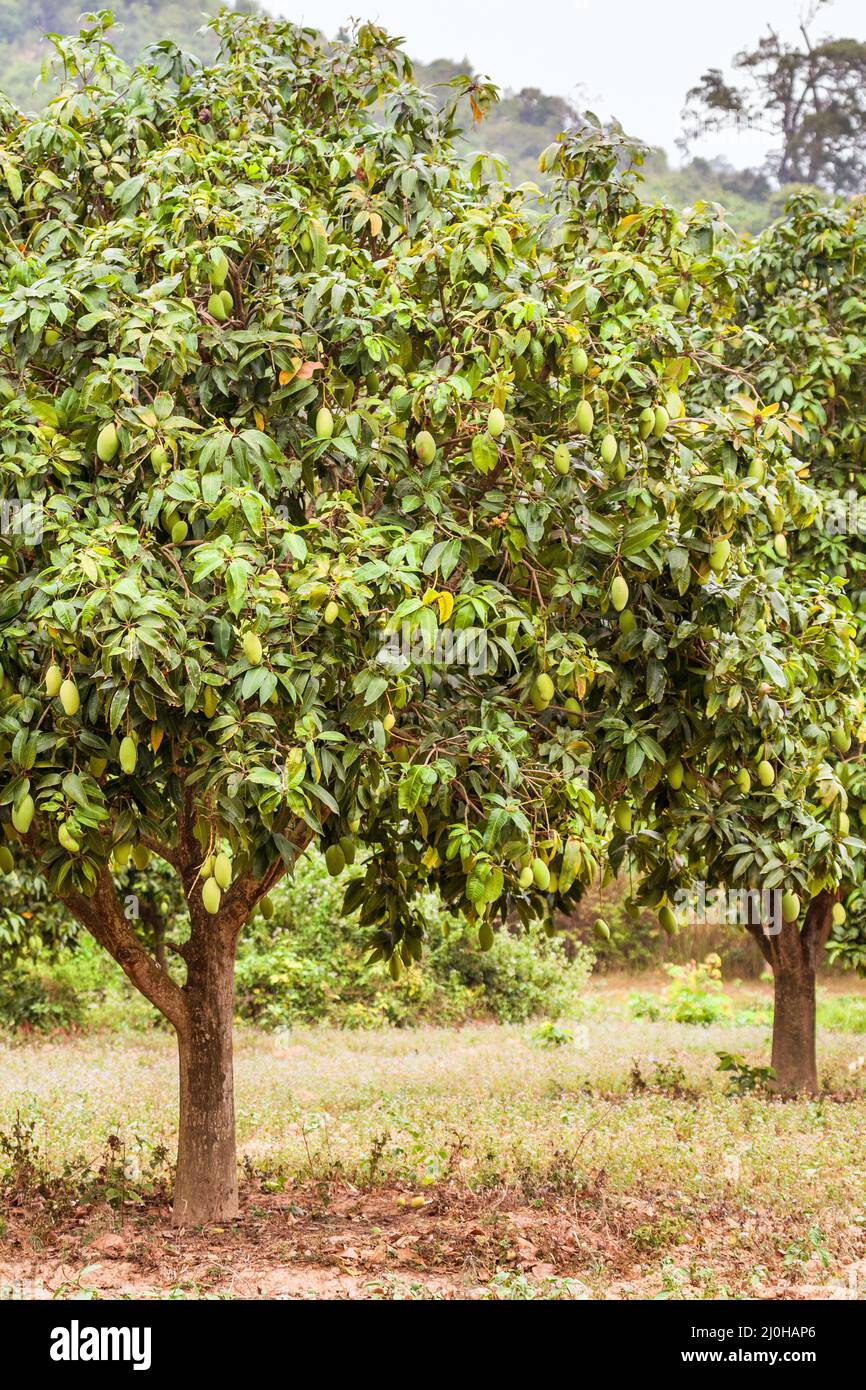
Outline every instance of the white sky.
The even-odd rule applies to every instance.
[[[332,34],[351,17],[375,20],[391,32],[405,36],[408,54],[423,61],[468,56],[475,69],[503,87],[533,86],[568,97],[604,117],[618,116],[627,131],[667,150],[672,163],[680,162],[675,147],[684,95],[710,65],[729,70],[730,57],[759,37],[771,23],[782,35],[794,39],[808,0],[264,0],[270,11]],[[866,0],[836,0],[819,14],[811,34],[866,38]],[[730,132],[704,141],[693,151],[709,157],[719,153],[739,167],[759,162],[769,143],[766,135]]]

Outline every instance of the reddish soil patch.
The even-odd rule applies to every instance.
[[[6,1234],[0,1246],[0,1288],[19,1297],[73,1297],[86,1288],[104,1297],[215,1296],[246,1298],[375,1298],[399,1296],[484,1297],[495,1272],[512,1272],[541,1294],[564,1291],[557,1281],[575,1281],[564,1290],[569,1297],[641,1298],[660,1291],[677,1270],[675,1288],[684,1297],[726,1296],[737,1291],[754,1298],[850,1298],[866,1294],[866,1233],[857,1225],[834,1231],[830,1264],[807,1251],[792,1261],[791,1250],[804,1233],[794,1220],[721,1202],[690,1205],[673,1193],[612,1194],[599,1173],[595,1186],[580,1193],[527,1196],[508,1189],[480,1194],[456,1187],[431,1188],[422,1193],[391,1187],[362,1192],[346,1184],[296,1184],[275,1195],[246,1189],[241,1219],[226,1227],[174,1230],[165,1204],[154,1202],[120,1214],[103,1204],[59,1213],[37,1199],[6,1207]]]

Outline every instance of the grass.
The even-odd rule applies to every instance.
[[[238,1029],[236,1063],[239,1152],[246,1169],[265,1193],[281,1191],[295,1182],[347,1182],[370,1192],[396,1185],[422,1193],[455,1183],[467,1194],[508,1190],[533,1207],[601,1184],[613,1200],[638,1204],[623,1236],[638,1266],[651,1268],[658,1288],[673,1297],[686,1279],[670,1252],[701,1239],[702,1214],[710,1208],[738,1213],[728,1234],[735,1249],[743,1222],[754,1223],[763,1258],[826,1280],[840,1267],[841,1251],[866,1230],[866,1151],[862,1142],[866,1069],[861,1031],[866,998],[822,988],[820,1069],[831,1096],[782,1103],[760,1093],[733,1098],[716,1068],[718,1050],[738,1052],[754,1063],[768,1060],[770,1031],[764,1022],[701,1027],[631,1018],[627,1007],[628,981],[593,981],[582,1020],[552,1031],[531,1025],[346,1032],[322,1026],[273,1035]],[[172,1039],[161,1032],[119,1038],[107,1033],[67,1040],[7,1041],[0,1048],[0,1130],[8,1130],[17,1115],[36,1122],[36,1137],[48,1166],[57,1171],[83,1153],[96,1162],[109,1134],[118,1134],[134,1171],[161,1145],[175,1146],[176,1062]],[[734,990],[739,1017],[752,1015],[766,991],[756,986]],[[519,1297],[520,1281],[503,1275],[497,1297]]]

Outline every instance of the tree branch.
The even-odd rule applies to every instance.
[[[138,939],[123,913],[111,873],[103,867],[91,898],[77,892],[69,893],[62,899],[100,945],[114,958],[137,989],[181,1032],[187,1027],[187,1007],[183,992],[160,967]]]

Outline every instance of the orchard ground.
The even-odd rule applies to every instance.
[[[550,1045],[551,1029],[535,1024],[351,1031],[322,1027],[267,1034],[246,1026],[237,1029],[238,1144],[244,1172],[241,1219],[224,1227],[172,1230],[167,1161],[176,1143],[176,1059],[172,1038],[159,1031],[31,1040],[7,1037],[0,1049],[0,1171],[4,1185],[0,1285],[26,1296],[484,1298],[849,1298],[866,1296],[866,983],[833,977],[818,987],[822,1097],[784,1102],[757,1091],[735,1096],[716,1064],[719,1050],[766,1062],[769,1048],[769,986],[759,981],[725,986],[735,1008],[730,1022],[705,1028],[633,1017],[629,994],[660,995],[668,981],[647,974],[592,979],[570,1041]]]

